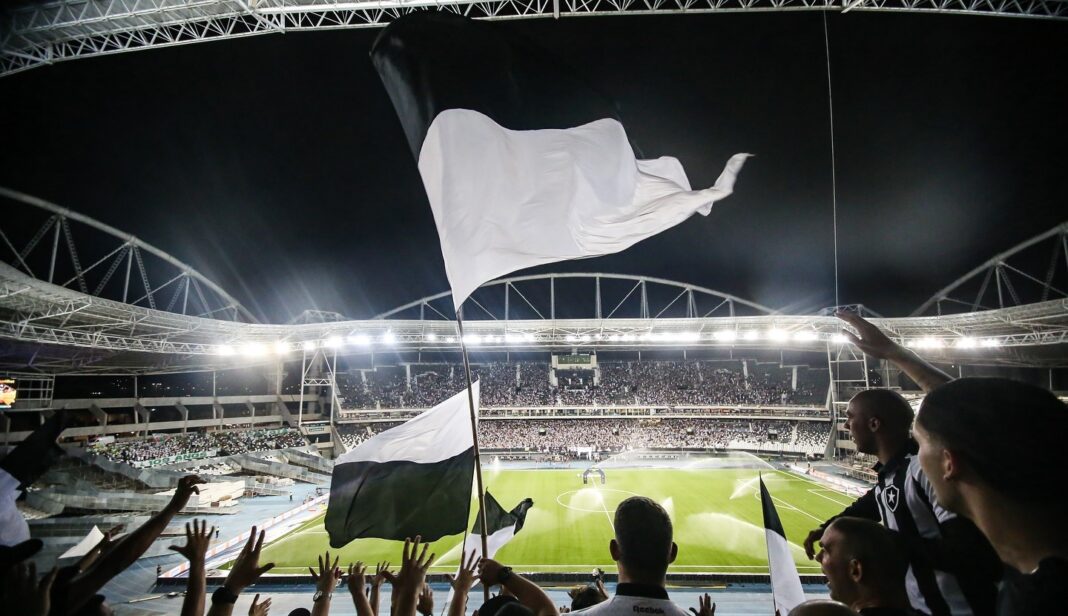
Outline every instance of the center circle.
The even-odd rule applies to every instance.
[[[572,490],[561,493],[556,498],[557,503],[561,506],[570,509],[578,511],[594,513],[613,513],[616,507],[615,504],[632,496],[639,496],[638,494],[625,490],[590,487],[577,490]],[[601,497],[600,506],[595,508],[579,506],[563,502],[568,496],[573,494],[583,496],[588,495],[592,497]],[[609,508],[605,503],[605,499],[602,493],[615,493],[623,496],[612,499],[616,502]]]

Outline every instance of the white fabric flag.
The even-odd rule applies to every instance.
[[[775,610],[784,615],[805,600],[801,583],[792,554],[773,501],[762,479],[759,483],[768,554],[770,576]]]
[[[517,131],[504,128],[482,113],[466,109],[448,109],[436,115],[421,146],[418,166],[432,207],[456,309],[479,285],[514,271],[546,263],[615,253],[682,222],[697,212],[707,216],[714,202],[731,195],[737,174],[749,154],[733,155],[712,188],[693,191],[679,160],[668,156],[652,160],[636,160],[623,126],[615,119],[602,119],[575,128]]]

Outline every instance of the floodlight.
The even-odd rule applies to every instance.
[[[977,343],[975,339],[970,337],[965,336],[958,339],[954,345],[958,348],[973,348],[977,346]]]
[[[774,341],[785,341],[789,338],[789,334],[785,331],[780,329],[775,328],[768,331],[768,338]]]
[[[620,336],[617,334],[611,334],[609,337],[609,341],[613,342],[617,342],[620,340]]]
[[[426,340],[429,342],[436,342],[438,338],[436,334],[432,333],[430,333],[426,335]]]
[[[282,341],[277,341],[274,345],[274,349],[275,353],[279,355],[283,355],[289,352],[290,348],[289,343]]]
[[[456,338],[453,336],[449,336],[446,338],[446,342],[449,343],[454,343],[456,342]]]
[[[700,334],[697,332],[683,332],[680,336],[680,340],[687,342],[696,342],[700,340]]]
[[[940,339],[932,337],[925,337],[920,339],[916,343],[916,347],[926,349],[941,348],[943,345],[943,341]]]
[[[361,346],[368,346],[371,344],[371,340],[369,336],[365,334],[357,334],[348,337],[348,342],[351,344]]]
[[[575,335],[570,334],[566,335],[565,340],[568,342],[575,342],[577,339]]]
[[[584,342],[588,342],[591,340],[591,336],[589,334],[585,334],[581,336],[581,341]]]
[[[225,345],[219,345],[215,348],[215,352],[219,355],[228,356],[235,355],[236,351],[232,345],[223,344]]]
[[[463,342],[468,344],[472,344],[476,345],[481,343],[482,339],[479,335],[475,334],[470,334],[463,337]]]
[[[749,330],[744,332],[743,336],[744,340],[753,341],[758,340],[760,336],[760,332],[757,330]]]
[[[731,342],[736,340],[738,336],[737,331],[733,330],[720,330],[713,333],[713,338],[718,341],[725,342]]]
[[[837,333],[832,335],[830,339],[832,343],[839,344],[848,344],[850,341],[848,337],[844,334],[840,333]]]
[[[337,336],[331,336],[324,341],[324,345],[326,348],[335,349],[339,348],[343,346],[343,342],[341,338]]]
[[[1001,345],[1001,343],[998,339],[994,338],[987,338],[982,341],[982,346],[990,348],[997,347]]]
[[[310,340],[306,340],[302,342],[302,349],[305,351],[314,351],[317,347],[316,341]]]
[[[383,334],[381,339],[384,344],[394,344],[396,341],[396,337],[392,331],[388,331]]]

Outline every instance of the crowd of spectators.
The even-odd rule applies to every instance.
[[[185,454],[193,454],[201,452],[213,452],[218,456],[234,455],[243,453],[306,446],[307,442],[297,430],[288,428],[231,431],[223,432],[202,432],[179,434],[157,434],[141,439],[93,445],[88,449],[89,453],[102,456],[115,461],[130,463],[145,462]]]
[[[609,405],[699,406],[704,405],[796,405],[822,403],[823,392],[815,381],[801,380],[794,386],[792,376],[786,371],[773,369],[747,375],[739,369],[724,368],[722,362],[696,361],[656,361],[600,362],[596,369],[556,369],[554,376],[548,363],[540,362],[487,363],[472,366],[473,377],[480,380],[481,407],[553,407]],[[338,383],[345,409],[426,408],[436,404],[466,387],[466,378],[462,367],[454,364],[410,365],[410,376],[403,367],[386,367],[349,375],[339,375]]]
[[[821,453],[827,442],[831,427],[828,422],[769,420],[655,418],[651,419],[581,419],[481,420],[478,427],[480,447],[489,450],[506,450],[575,456],[578,450],[610,453],[649,448],[684,448],[769,450],[791,453]],[[348,450],[374,435],[396,425],[394,422],[339,424],[339,433]]]

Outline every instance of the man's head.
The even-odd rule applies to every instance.
[[[631,581],[652,584],[663,584],[668,566],[677,557],[677,547],[673,540],[673,529],[671,520],[664,508],[649,498],[636,496],[625,500],[617,507],[614,520],[615,538],[610,543],[610,551],[619,568],[620,574]]]
[[[817,599],[805,602],[795,607],[789,612],[788,616],[856,616],[856,612],[842,603],[836,601],[823,599]]]
[[[847,408],[845,425],[856,445],[859,452],[869,454],[877,454],[880,441],[894,447],[907,440],[914,416],[912,408],[904,398],[896,392],[884,389],[872,389],[859,392],[850,401]]]
[[[905,578],[908,567],[907,555],[894,532],[873,521],[858,518],[844,517],[835,520],[826,528],[820,541],[822,550],[816,557],[826,578],[832,599],[851,605],[861,599],[889,601],[899,596],[905,590]]]
[[[996,496],[999,502],[1046,506],[1061,502],[1068,483],[1063,473],[1047,473],[1036,470],[1057,468],[1061,462],[1064,437],[1068,432],[1068,407],[1045,388],[1001,378],[964,378],[947,383],[925,396],[917,420],[915,435],[920,446],[919,460],[943,507],[969,517],[974,517],[975,498],[968,497],[984,491]]]

